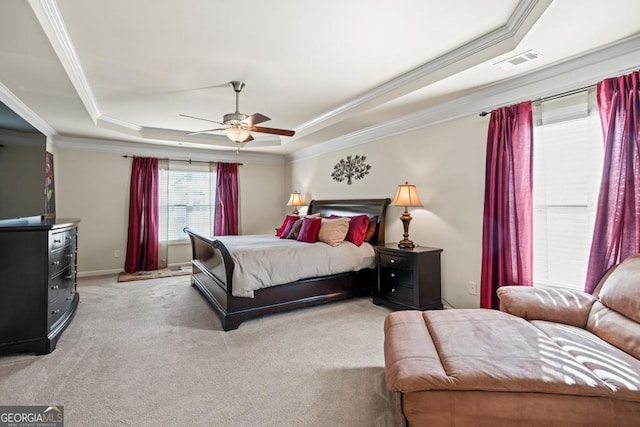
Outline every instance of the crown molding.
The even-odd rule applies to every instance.
[[[211,150],[205,150],[200,148],[182,147],[176,147],[171,145],[159,146],[155,144],[133,143],[109,139],[87,138],[64,136],[56,136],[55,145],[61,149],[108,153],[133,156],[164,157],[175,159],[187,160],[240,162],[284,165],[284,156],[271,154],[251,153],[232,150],[227,151]]]
[[[203,145],[207,148],[212,147],[237,149],[237,143],[231,141],[225,136],[205,134],[199,135],[187,135],[182,131],[171,129],[148,127],[138,125],[116,118],[102,114],[79,58],[75,49],[55,0],[28,0],[39,22],[55,51],[84,106],[96,126],[144,139],[177,142],[186,142]],[[283,143],[281,137],[259,137],[251,144],[256,147],[279,146]]]
[[[354,114],[359,110],[381,104],[393,98],[403,95],[474,65],[513,49],[534,24],[553,0],[520,0],[506,24],[496,30],[490,32],[469,43],[385,83],[346,103],[302,124],[296,128],[297,136],[301,137],[319,127],[324,127],[343,118],[347,112]],[[149,128],[129,123],[119,119],[102,115],[97,101],[94,95],[65,25],[55,0],[28,0],[31,6],[85,107],[96,125],[144,139],[158,139],[174,141],[179,137],[179,141],[202,142],[175,130],[156,128]],[[277,141],[273,139],[262,139],[255,145],[262,146],[282,145],[284,141],[278,137]],[[207,139],[209,146],[213,140],[220,147],[233,147],[222,138]]]
[[[381,104],[393,98],[407,94],[470,67],[481,63],[514,49],[537,21],[550,4],[552,0],[521,0],[505,25],[420,66],[400,75],[365,93],[296,127],[296,137],[307,135],[322,124],[326,125],[336,122],[338,117],[348,112],[354,113],[363,109]]]
[[[8,89],[5,85],[0,82],[0,100],[29,123],[49,138],[54,138],[57,134],[55,130],[45,121],[41,118]]]
[[[568,60],[476,90],[467,92],[464,96],[418,111],[400,118],[374,125],[289,154],[286,158],[288,162],[294,162],[357,146],[363,144],[478,113],[484,110],[491,110],[500,106],[543,97],[595,84],[603,79],[628,72],[640,67],[640,34]]]
[[[29,3],[52,46],[55,52],[62,64],[76,91],[95,124],[98,118],[101,114],[99,107],[68,33],[55,0],[29,0]]]

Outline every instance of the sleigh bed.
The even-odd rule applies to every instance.
[[[376,281],[375,267],[323,276],[306,278],[292,282],[255,290],[252,298],[234,296],[233,274],[235,266],[229,249],[219,240],[197,234],[187,227],[184,231],[190,236],[193,258],[192,262],[193,270],[191,284],[198,289],[220,317],[223,330],[227,331],[238,328],[241,322],[258,316],[276,313],[291,309],[310,306],[371,293]],[[373,245],[384,245],[386,210],[390,199],[362,199],[360,200],[314,200],[310,202],[307,214],[318,214],[322,217],[367,215],[371,218],[377,217],[374,234],[369,243]],[[325,245],[321,242],[308,245]]]

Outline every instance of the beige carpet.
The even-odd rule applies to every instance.
[[[186,276],[118,284],[115,275],[98,278],[80,278],[80,304],[76,317],[62,336],[55,351],[47,356],[19,355],[0,357],[0,405],[65,405],[65,426],[395,426],[403,424],[397,395],[388,393],[384,387],[383,320],[390,310],[372,304],[369,298],[361,298],[264,317],[244,322],[237,331],[222,332],[217,317]]]
[[[183,266],[178,266],[150,271],[140,271],[132,273],[120,272],[117,277],[117,282],[123,282],[145,280],[190,275],[192,274],[192,269],[191,265],[187,265]]]

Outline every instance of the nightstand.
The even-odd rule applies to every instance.
[[[396,309],[415,309],[419,310],[442,309],[441,292],[441,272],[440,255],[443,249],[419,246],[412,248],[398,248],[397,243],[375,247],[378,277],[377,287],[373,300],[374,304],[384,304]]]

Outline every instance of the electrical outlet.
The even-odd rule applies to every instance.
[[[477,283],[473,281],[469,281],[468,284],[468,293],[472,295],[477,295]]]
[[[115,258],[119,258],[121,255],[120,250],[116,249],[114,251],[114,256]]]

